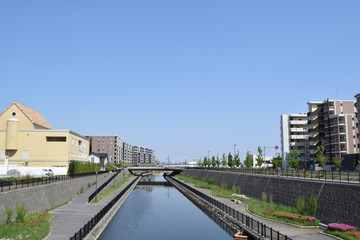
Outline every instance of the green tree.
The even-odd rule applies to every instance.
[[[235,155],[234,159],[234,163],[236,167],[240,167],[241,163],[239,153],[238,151]]]
[[[262,154],[263,154],[263,151],[261,147],[259,145],[258,147],[258,153],[256,158],[257,166],[261,167],[263,163],[264,158]]]
[[[272,163],[273,163],[273,167],[276,169],[278,169],[279,165],[280,166],[282,162],[282,156],[281,158],[280,154],[278,154],[277,157],[273,158]]]
[[[212,167],[215,167],[216,165],[216,161],[215,156],[212,156],[212,160],[211,163]]]
[[[231,153],[229,153],[228,156],[228,166],[231,168],[233,168],[234,164],[233,157]]]
[[[320,167],[324,168],[323,167],[325,166],[327,158],[326,159],[325,152],[325,146],[326,145],[322,144],[321,145],[317,147],[318,152],[317,152],[315,160],[319,163]]]
[[[298,167],[300,163],[300,158],[299,160],[300,155],[299,150],[296,148],[295,148],[291,150],[288,156],[287,160],[290,166],[294,168],[297,168]]]
[[[337,155],[334,159],[333,157],[333,163],[338,171],[339,167],[340,169],[341,164],[341,160]]]
[[[248,150],[246,153],[246,157],[244,161],[244,163],[246,167],[247,168],[251,168],[249,167],[253,166],[253,160],[250,155],[250,153]]]
[[[225,167],[227,164],[226,156],[225,153],[223,153],[221,161],[222,166]]]
[[[220,161],[218,156],[217,154],[216,161],[216,166],[219,167],[220,165]]]

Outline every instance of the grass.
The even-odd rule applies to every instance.
[[[345,232],[341,231],[325,230],[324,232],[328,233],[329,234],[334,235],[343,239],[348,240],[360,240],[360,232],[358,231],[347,231]]]
[[[46,211],[41,213],[34,213],[29,215],[25,217],[25,222],[23,223],[16,222],[12,222],[8,224],[0,223],[0,238],[15,239],[39,240],[43,239],[49,234],[51,225],[49,221],[53,215],[49,214]]]
[[[289,207],[284,205],[266,202],[256,199],[251,198],[249,199],[245,199],[233,196],[231,196],[234,192],[226,187],[224,186],[219,186],[202,181],[196,178],[183,175],[177,175],[176,177],[187,182],[195,183],[195,187],[211,189],[211,194],[218,197],[233,199],[237,199],[242,201],[246,203],[250,212],[263,217],[268,218],[279,221],[286,222],[298,225],[307,226],[318,226],[320,221],[317,219],[312,222],[303,220],[307,217],[298,213],[296,208]],[[288,213],[287,215],[295,216],[295,218],[299,217],[299,219],[293,219],[277,213],[280,212]]]
[[[95,198],[90,202],[91,204],[100,202],[112,193],[125,184],[132,176],[131,174],[125,176],[124,177],[123,181],[117,183],[108,188],[103,191]]]

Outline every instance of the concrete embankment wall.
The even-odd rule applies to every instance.
[[[295,206],[296,198],[300,196],[307,198],[313,195],[317,196],[317,208],[316,217],[320,219],[323,223],[330,223],[335,222],[347,224],[360,227],[360,184],[351,184],[331,182],[324,182],[295,179],[272,176],[250,175],[232,172],[213,171],[203,170],[185,170],[182,174],[193,176],[198,176],[200,180],[204,177],[213,178],[216,184],[227,183],[230,190],[234,185],[240,187],[241,193],[253,198],[261,199],[262,193],[266,193],[269,199],[276,203],[279,203],[290,206]]]
[[[96,180],[96,176],[87,176],[65,181],[30,187],[14,190],[9,191],[0,193],[0,221],[3,222],[6,220],[6,208],[12,208],[14,212],[14,217],[16,214],[16,208],[17,204],[23,204],[26,206],[29,213],[38,212],[44,211],[55,207],[60,205],[70,200],[76,196],[80,193],[81,189],[86,190],[89,184],[92,185]],[[115,181],[121,181],[124,175],[129,173],[127,170],[123,171],[117,176]],[[97,176],[98,180],[104,177],[108,174],[102,174]]]

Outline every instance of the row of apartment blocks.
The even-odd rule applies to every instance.
[[[148,164],[155,164],[156,158],[155,151],[151,149],[142,147],[134,146],[124,141],[118,136],[90,136],[90,151],[94,153],[107,153],[109,162],[118,163],[123,162],[123,163],[135,165]]]
[[[308,167],[315,162],[315,158],[317,153],[317,149],[321,144],[325,144],[325,154],[327,158],[327,165],[331,165],[334,158],[338,158],[343,160],[345,155],[359,153],[360,146],[359,141],[359,129],[360,115],[356,114],[360,111],[360,93],[355,96],[358,101],[338,100],[327,100],[320,102],[308,102],[308,113],[292,114],[287,114],[281,115],[281,138],[282,148],[283,168],[287,167],[287,157],[291,150],[298,149],[301,162],[304,167]]]

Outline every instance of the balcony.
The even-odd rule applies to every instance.
[[[291,146],[301,147],[306,146],[306,143],[304,142],[291,142],[290,145]]]
[[[303,128],[290,128],[290,132],[307,132],[307,129]]]
[[[291,120],[289,121],[290,125],[306,125],[307,124],[307,120]]]
[[[319,121],[317,117],[316,119],[312,120],[308,120],[308,124],[311,124],[309,125],[314,124],[318,124]]]
[[[297,140],[300,139],[306,139],[306,136],[304,135],[291,135],[290,138],[291,139]]]

